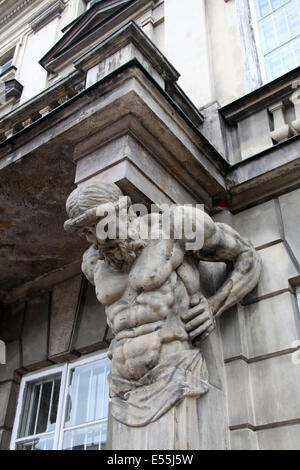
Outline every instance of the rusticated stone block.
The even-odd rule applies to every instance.
[[[246,424],[250,424],[254,425],[254,417],[251,394],[251,384],[249,364],[242,360],[235,360],[225,365],[227,384],[228,407],[229,419],[229,426],[238,426]]]
[[[49,358],[63,354],[68,352],[71,345],[72,334],[78,308],[82,276],[78,275],[54,286],[52,296],[50,328],[49,349]]]
[[[257,433],[258,434],[259,448],[262,450],[300,450],[300,424],[293,424],[269,429],[265,429]]]
[[[276,200],[272,200],[267,202],[246,210],[245,210],[233,216],[233,227],[243,236],[252,242],[256,248],[282,239],[282,234],[278,210],[276,207]]]
[[[45,294],[35,297],[28,301],[28,302],[25,314],[25,319],[22,337],[22,346],[23,358],[22,356],[23,367],[30,368],[35,365],[41,365],[47,361],[47,346],[48,330],[49,308],[49,294],[45,292]]]
[[[256,425],[266,425],[299,419],[300,401],[300,396],[299,392],[300,384],[300,364],[293,364],[293,358],[292,354],[287,354],[282,356],[274,357],[250,364],[254,405],[256,421]]]
[[[24,311],[24,303],[19,303],[21,304],[16,304],[7,306],[1,310],[0,317],[0,337],[6,344],[20,338],[23,319]]]
[[[254,290],[245,297],[244,302],[247,303],[252,300],[286,289],[290,289],[289,279],[299,275],[299,274],[286,248],[283,243],[279,243],[259,251],[262,261],[262,270],[258,285]]]
[[[92,345],[101,343],[104,339],[106,328],[106,317],[103,305],[97,300],[94,287],[92,285],[88,284],[85,298],[77,333],[77,338],[74,346],[76,350],[87,351]]]
[[[11,437],[11,431],[9,431],[5,429],[1,429],[0,432],[0,450],[9,450],[10,443]]]
[[[224,359],[232,358],[239,356],[243,353],[242,343],[239,320],[238,316],[239,314],[237,307],[233,307],[220,317],[220,327],[222,336],[223,348]]]
[[[12,428],[13,426],[16,409],[17,401],[19,390],[19,385],[12,381],[8,381],[0,385],[0,401],[1,405],[0,410],[0,427]]]
[[[300,224],[300,189],[299,189],[279,197],[279,202],[281,210],[284,229],[285,237],[289,245],[292,250],[294,255],[300,265],[300,246],[299,242]]]
[[[258,445],[257,432],[253,431],[249,429],[239,429],[230,432],[230,439],[231,447],[230,445],[231,450],[258,450]]]
[[[245,333],[247,337],[248,349],[248,354],[249,358],[274,353],[278,351],[290,349],[294,341],[300,338],[300,323],[299,312],[295,300],[294,295],[289,292],[286,292],[279,295],[253,303],[244,307],[245,325]]]
[[[0,383],[14,378],[15,372],[20,366],[20,342],[17,340],[10,343],[6,344],[6,364],[0,365]]]

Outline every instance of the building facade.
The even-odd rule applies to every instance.
[[[0,293],[0,449],[127,449],[135,439],[137,448],[164,449],[300,449],[300,238],[300,0],[157,0],[1,0],[0,5]],[[114,334],[107,324],[105,309],[81,270],[82,255],[89,246],[85,239],[64,230],[66,200],[75,187],[84,188],[91,182],[114,183],[133,202],[147,206],[199,204],[217,225],[226,224],[251,243],[263,263],[258,284],[216,319],[215,329],[198,345],[208,370],[209,391],[195,400],[196,422],[187,420],[187,433],[175,440],[169,432],[160,438],[159,448],[152,428],[131,433],[113,420],[109,403],[108,375],[111,368],[107,353]],[[211,299],[232,270],[231,262],[221,262],[216,256],[199,262],[201,293]],[[180,417],[181,409],[177,404],[172,411]]]

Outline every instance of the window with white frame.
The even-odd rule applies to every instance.
[[[300,65],[300,0],[249,0],[255,20],[255,30],[259,53],[266,81],[270,81],[278,77]]]
[[[105,449],[107,430],[109,391],[107,378],[109,371],[110,363],[105,354],[92,356],[67,364],[24,376],[21,382],[20,393],[11,443],[11,450],[94,450]]]
[[[0,75],[4,74],[12,65],[13,63],[13,59],[15,50],[14,48],[12,49],[0,58]]]

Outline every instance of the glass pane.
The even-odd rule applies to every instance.
[[[272,10],[276,9],[277,8],[280,6],[284,3],[283,0],[271,0],[271,4]]]
[[[18,443],[16,446],[16,450],[52,450],[53,448],[54,437],[52,435],[48,436],[34,439],[30,441],[28,441],[24,443]]]
[[[40,393],[41,389],[41,385],[34,385],[33,387],[31,400],[29,413],[28,420],[25,433],[21,436],[31,435],[34,434],[35,425],[36,421],[37,411]]]
[[[300,34],[300,6],[298,0],[296,3],[296,1],[289,4],[285,7],[285,10],[289,27],[290,33],[290,37],[294,37]]]
[[[280,45],[284,43],[290,39],[290,35],[287,22],[286,15],[285,11],[281,9],[278,13],[274,14],[274,19],[276,31],[277,32],[278,44]]]
[[[267,14],[271,11],[269,0],[256,0],[255,3],[257,17],[260,18]]]
[[[96,425],[85,427],[78,429],[66,431],[64,434],[63,445],[62,450],[104,450],[106,445],[107,433],[107,422],[103,422]]]
[[[68,398],[65,421],[65,426],[68,427],[99,420],[107,417],[107,413],[109,394],[107,376],[109,372],[110,362],[108,359],[98,361],[75,368],[72,372],[71,381],[68,393]]]
[[[296,57],[293,53],[292,47],[290,47],[286,54],[283,54],[282,56],[282,60],[284,72],[289,72],[287,71],[291,70],[296,67],[297,63],[296,62]]]
[[[295,40],[273,52],[266,57],[265,61],[267,72],[267,76],[270,81],[300,65],[300,38],[296,38]]]
[[[56,421],[58,402],[59,398],[60,384],[61,380],[59,375],[48,377],[38,382],[28,383],[25,390],[21,422],[18,437],[23,437],[50,431],[54,430]]]
[[[268,80],[272,80],[276,78],[282,74],[283,73],[283,69],[280,56],[277,52],[276,54],[266,57],[266,64],[267,76]]]
[[[58,407],[60,388],[60,379],[56,379],[54,383],[54,388],[53,392],[52,403],[48,422],[47,431],[50,431],[55,429],[56,420]]]
[[[293,43],[293,47],[296,58],[296,61],[297,65],[300,65],[300,37],[298,40]]]
[[[263,21],[260,25],[260,34],[262,42],[262,46],[263,54],[265,54],[272,50],[276,47],[278,46],[275,30],[272,17]]]
[[[42,384],[41,398],[40,400],[39,413],[37,423],[37,425],[35,433],[38,434],[42,433],[47,431],[48,417],[50,407],[50,403],[52,392],[52,387],[55,385],[51,382],[46,382],[48,383]]]

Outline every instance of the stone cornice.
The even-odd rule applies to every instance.
[[[291,94],[291,92],[297,88],[295,85],[299,80],[300,67],[298,67],[270,82],[246,95],[245,95],[238,99],[219,109],[220,113],[228,124],[234,125],[239,121],[262,109],[265,109],[278,101],[283,99]]]
[[[65,7],[65,5],[63,1],[62,0],[58,0],[49,6],[37,15],[29,24],[29,25],[34,32],[37,31],[45,25],[61,14]]]
[[[1,17],[1,12],[0,15],[0,25],[4,24],[9,21],[15,16],[32,3],[33,3],[37,0],[22,0],[15,2],[17,1],[12,2],[12,7],[7,10],[5,8],[5,12]],[[8,0],[3,0],[0,4],[0,12],[1,10],[1,6],[6,4]]]

